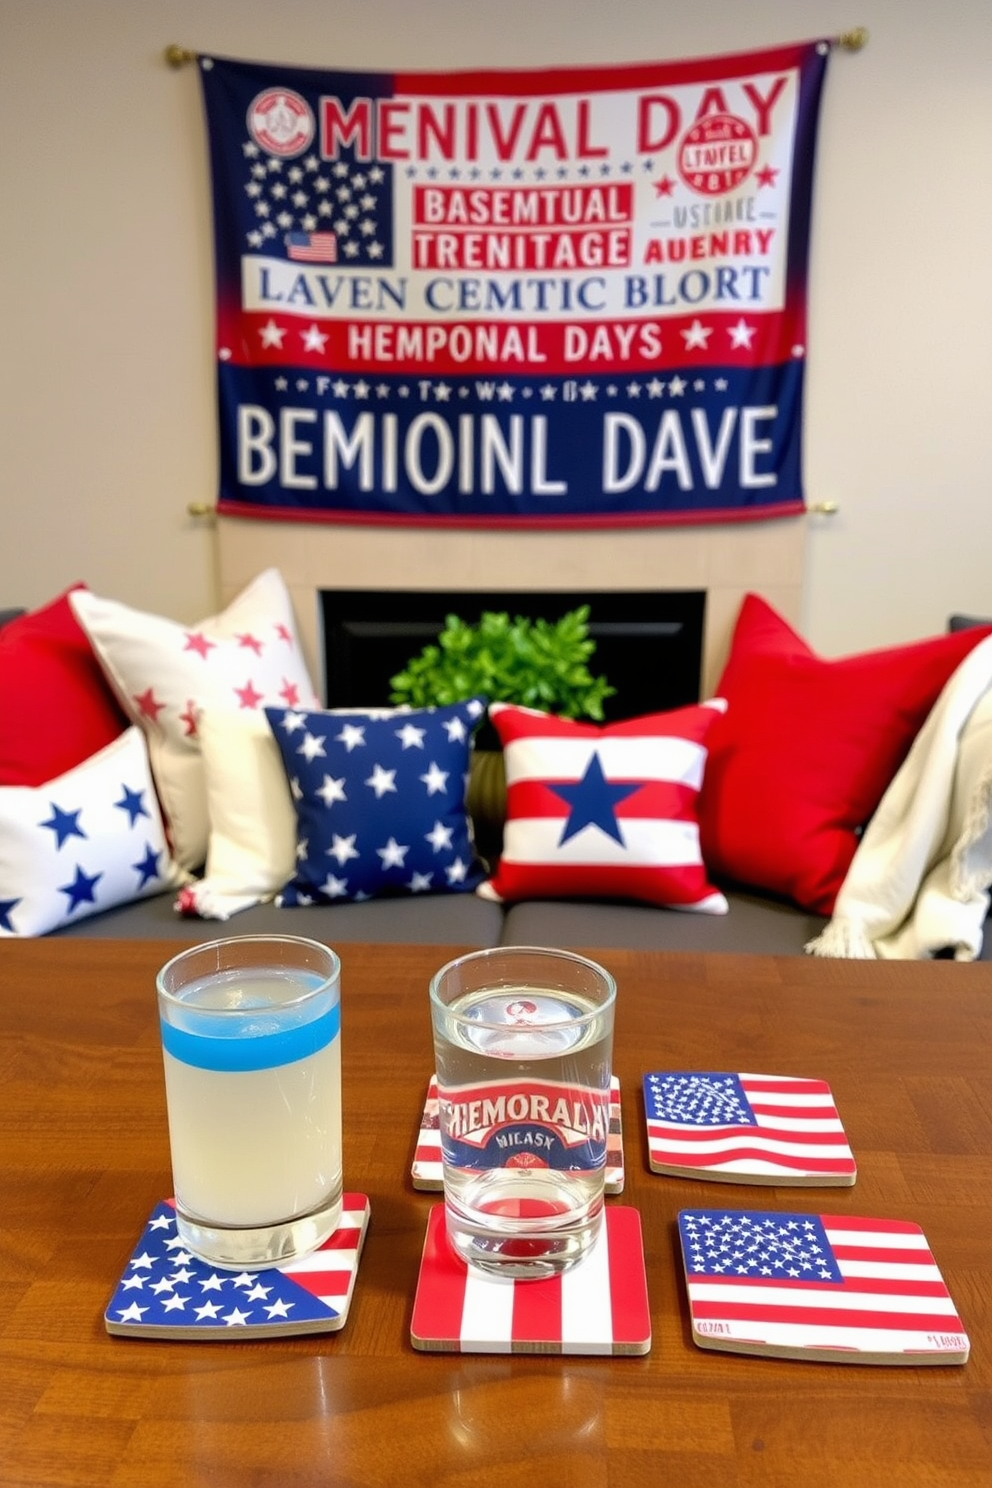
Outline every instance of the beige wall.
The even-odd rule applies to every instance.
[[[187,501],[211,502],[215,496],[209,207],[204,143],[195,70],[170,71],[161,58],[166,43],[269,61],[381,68],[625,61],[765,46],[866,25],[872,37],[863,53],[832,57],[823,107],[814,217],[805,462],[808,501],[839,501],[839,516],[798,518],[793,543],[805,544],[806,583],[795,612],[812,644],[831,655],[939,630],[953,608],[992,611],[989,433],[992,425],[992,7],[988,1],[836,0],[695,0],[691,6],[644,0],[278,0],[156,0],[0,0],[0,106],[6,126],[0,160],[2,218],[0,447],[4,462],[0,603],[37,604],[76,578],[127,602],[190,620],[215,609],[222,592],[213,526],[186,515]],[[500,536],[447,535],[433,562],[441,573],[519,565],[567,587],[595,544],[611,543],[612,564],[638,585],[655,566],[661,583],[694,563],[684,534],[655,533],[648,544],[632,534],[523,539],[519,558]],[[736,529],[742,581],[774,595],[757,533]],[[348,567],[357,542],[363,566],[376,566],[375,535],[345,528],[335,540]],[[415,580],[422,588],[436,580],[425,559]]]

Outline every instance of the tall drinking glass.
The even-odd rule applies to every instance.
[[[437,1075],[447,1234],[455,1252],[471,1265],[491,1273],[518,1279],[557,1275],[582,1260],[597,1239],[602,1216],[609,1114],[615,981],[603,967],[582,956],[560,950],[524,947],[500,947],[465,955],[440,968],[430,983],[430,998]]]
[[[158,972],[157,983],[178,1233],[191,1252],[217,1266],[239,1269],[278,1265],[316,1248],[332,1233],[340,1217],[342,1189],[340,1027],[340,962],[334,951],[316,941],[286,936],[242,936],[201,944],[174,957]]]

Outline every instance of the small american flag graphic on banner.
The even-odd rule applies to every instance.
[[[289,259],[299,262],[311,262],[332,264],[337,262],[337,238],[335,232],[295,232],[286,234],[286,248]]]
[[[646,1354],[651,1348],[651,1327],[639,1213],[626,1205],[605,1208],[600,1236],[591,1251],[570,1270],[556,1278],[515,1281],[492,1277],[465,1264],[453,1251],[447,1239],[443,1204],[431,1209],[411,1323],[411,1341],[418,1350],[444,1352],[621,1355]]]
[[[839,1362],[906,1364],[964,1363],[969,1355],[969,1340],[921,1228],[911,1222],[850,1216],[745,1211],[687,1210],[679,1213],[679,1228],[694,1339],[701,1347]]]
[[[647,1074],[643,1082],[650,1168],[655,1172],[732,1182],[848,1187],[856,1181],[856,1164],[828,1084],[821,1080],[778,1075],[672,1071]]]

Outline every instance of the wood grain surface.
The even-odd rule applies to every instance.
[[[340,1334],[227,1344],[146,1341],[108,1336],[102,1314],[148,1212],[172,1190],[153,976],[172,948],[155,942],[0,941],[0,1484],[252,1488],[522,1485],[759,1485],[763,1488],[891,1483],[903,1488],[989,1488],[992,1467],[992,967],[604,951],[600,957],[619,980],[614,1066],[622,1085],[627,1184],[621,1201],[641,1212],[654,1343],[647,1357],[610,1359],[417,1354],[410,1344],[411,1311],[428,1210],[437,1198],[414,1189],[409,1173],[432,1060],[426,983],[452,948],[342,945],[345,1185],[370,1195],[371,1222],[349,1320]],[[891,1369],[743,1357],[700,1350],[692,1342],[675,1230],[676,1211],[692,1205],[822,1210],[907,1219],[922,1225],[972,1342],[965,1367]],[[640,1081],[645,1071],[668,1068],[802,1073],[829,1081],[859,1166],[856,1186],[822,1191],[715,1185],[649,1172]]]

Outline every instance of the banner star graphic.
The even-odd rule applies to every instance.
[[[616,816],[615,809],[618,804],[641,788],[639,784],[616,784],[608,782],[604,775],[598,753],[593,751],[582,779],[574,783],[554,785],[549,788],[571,807],[558,843],[559,847],[588,826],[595,826],[623,846],[625,845]]]

